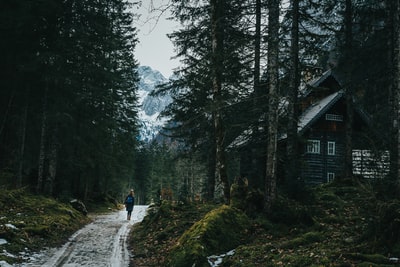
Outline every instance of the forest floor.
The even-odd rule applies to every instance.
[[[119,211],[117,206],[105,209],[103,213],[85,216],[71,207],[68,203],[61,203],[53,199],[30,194],[22,190],[0,191],[0,266],[25,266],[26,262],[55,263],[44,253],[34,254],[35,251],[41,251],[45,248],[60,248],[63,243],[66,250],[59,249],[56,256],[56,266],[63,266],[71,259],[78,260],[84,254],[90,254],[95,246],[97,251],[101,244],[109,245],[119,243],[124,251],[110,254],[110,259],[124,267],[130,253],[130,266],[138,267],[167,266],[246,266],[400,266],[400,200],[387,197],[387,191],[383,190],[379,193],[369,185],[359,183],[355,185],[340,185],[330,184],[316,187],[306,193],[306,197],[301,200],[295,200],[280,196],[268,214],[257,209],[255,201],[248,198],[246,208],[242,210],[224,205],[197,203],[185,204],[165,201],[160,205],[153,205],[141,209],[139,222],[147,209],[148,215],[139,223],[126,223],[124,211]],[[102,265],[94,258],[104,259],[99,256],[94,256],[81,266]],[[104,250],[106,255],[121,247],[115,246]],[[129,231],[129,252],[125,251],[125,241]],[[32,255],[46,256],[41,259],[31,259]],[[81,233],[88,233],[88,238],[76,239],[86,235]],[[76,247],[79,254],[73,254]]]
[[[308,192],[307,200],[295,201],[281,196],[269,214],[255,211],[247,212],[248,221],[245,232],[246,236],[241,238],[240,245],[234,244],[232,236],[228,239],[221,229],[220,233],[204,230],[200,233],[196,229],[210,225],[210,216],[221,206],[205,204],[178,204],[164,201],[161,206],[154,206],[141,223],[134,226],[130,238],[130,247],[133,258],[130,266],[140,267],[161,266],[220,266],[367,266],[400,266],[400,244],[399,239],[400,205],[398,200],[384,201],[378,199],[376,193],[367,185],[358,184],[356,185],[326,185],[317,187]],[[196,246],[198,250],[207,251],[207,259],[177,264],[170,264],[176,260],[170,258],[177,255],[182,258],[195,259],[205,254],[195,250]],[[222,227],[231,228],[231,233],[243,231],[235,224],[229,224],[226,219]],[[219,249],[207,250],[207,246],[223,247],[225,251]],[[201,240],[193,247],[188,240]],[[175,252],[180,250],[181,254]]]

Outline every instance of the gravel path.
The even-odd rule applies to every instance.
[[[78,266],[91,267],[125,267],[129,265],[129,254],[126,243],[127,236],[133,224],[141,221],[145,215],[147,206],[135,206],[132,215],[131,221],[126,221],[126,211],[120,211],[102,215],[93,216],[93,222],[85,226],[70,237],[69,241],[60,248],[47,250],[31,256],[27,262],[17,266],[34,266],[57,267],[65,266],[66,267]]]

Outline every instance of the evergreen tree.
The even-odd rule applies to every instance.
[[[278,63],[279,41],[279,6],[280,0],[273,0],[269,2],[268,8],[269,12],[268,22],[268,66],[267,64],[268,72],[269,104],[267,117],[268,121],[267,151],[268,151],[266,166],[265,195],[266,207],[267,208],[271,207],[271,205],[275,200],[277,196],[277,190],[276,186],[277,182],[277,147],[278,125],[278,105],[279,101],[278,78],[278,73],[279,67]]]
[[[399,187],[400,149],[400,129],[399,125],[400,111],[400,54],[399,50],[400,44],[400,4],[398,0],[386,3],[389,10],[391,26],[391,37],[389,45],[391,47],[389,55],[393,57],[390,74],[391,80],[390,89],[391,87],[391,107],[393,112],[391,117],[392,127],[392,131],[391,142],[393,145],[391,149],[391,173],[395,186],[395,191],[396,193]]]
[[[1,64],[7,70],[3,85],[9,89],[4,92],[4,113],[1,117],[2,124],[0,148],[5,158],[13,158],[12,155],[19,155],[17,160],[11,162],[1,161],[1,169],[8,169],[18,175],[20,183],[26,183],[29,176],[31,184],[39,191],[48,194],[71,194],[81,197],[90,196],[92,192],[103,193],[109,190],[121,190],[121,179],[127,179],[132,173],[132,161],[136,144],[135,138],[137,133],[136,100],[136,65],[133,55],[133,49],[136,43],[135,30],[131,26],[133,16],[126,11],[130,4],[119,0],[103,2],[66,0],[68,1],[5,1],[1,3],[2,38],[1,57],[5,59]],[[13,121],[16,115],[21,124],[15,128]]]
[[[290,65],[288,97],[288,114],[287,149],[287,157],[286,180],[286,184],[289,184],[294,187],[294,190],[298,190],[295,185],[298,181],[299,174],[297,170],[298,163],[298,148],[297,150],[298,142],[297,130],[298,120],[298,105],[297,101],[299,92],[300,80],[299,47],[299,0],[291,0],[291,13],[292,21],[291,32],[290,55]]]
[[[352,143],[353,131],[354,114],[353,107],[353,83],[352,79],[353,65],[353,44],[353,27],[352,23],[353,15],[353,6],[351,0],[346,0],[345,3],[344,28],[345,28],[345,49],[344,53],[345,57],[346,67],[345,71],[346,75],[346,122],[345,145],[344,174],[344,178],[352,178],[352,155],[353,141]]]
[[[227,124],[229,118],[238,117],[238,110],[234,111],[243,95],[248,95],[248,89],[243,86],[249,84],[251,72],[249,67],[245,65],[246,46],[247,42],[240,22],[243,17],[244,8],[241,1],[218,2],[196,1],[174,1],[173,13],[181,22],[184,28],[170,35],[176,46],[178,52],[177,57],[181,57],[183,66],[177,73],[179,78],[161,90],[172,90],[174,101],[166,110],[165,115],[169,115],[175,123],[174,136],[184,138],[186,143],[209,159],[209,167],[208,196],[214,196],[214,187],[216,175],[222,179],[225,196],[225,200],[228,199],[229,185],[229,179],[225,174],[225,165],[222,154],[226,153],[226,147],[235,135],[226,129],[235,124],[233,120]],[[218,12],[214,14],[218,16],[216,28],[212,28],[213,15],[210,3],[218,6]],[[218,46],[213,48],[213,38],[215,31],[218,31]],[[210,155],[211,151],[214,151],[215,155]]]

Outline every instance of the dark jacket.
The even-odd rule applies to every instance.
[[[125,204],[127,212],[128,211],[132,211],[133,209],[135,199],[133,195],[128,195],[125,199],[124,205]],[[132,201],[130,203],[128,200],[129,197],[132,197]]]

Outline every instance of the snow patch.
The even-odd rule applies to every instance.
[[[147,206],[136,205],[132,213],[132,220],[126,220],[126,211],[123,210],[100,215],[93,216],[93,222],[74,233],[62,247],[46,249],[38,253],[29,255],[29,253],[20,253],[20,257],[24,259],[25,263],[14,265],[16,267],[39,266],[43,267],[64,266],[78,266],[87,267],[104,266],[123,267],[129,265],[129,253],[126,242],[130,230],[132,225],[141,221],[146,214]]]
[[[17,230],[18,228],[12,224],[5,224],[6,227],[12,229]]]
[[[0,261],[0,267],[11,267],[13,266],[4,261]]]
[[[207,257],[208,263],[209,263],[211,267],[218,267],[222,262],[224,257],[229,256],[231,256],[235,254],[235,250],[232,250],[220,255],[214,255]]]

